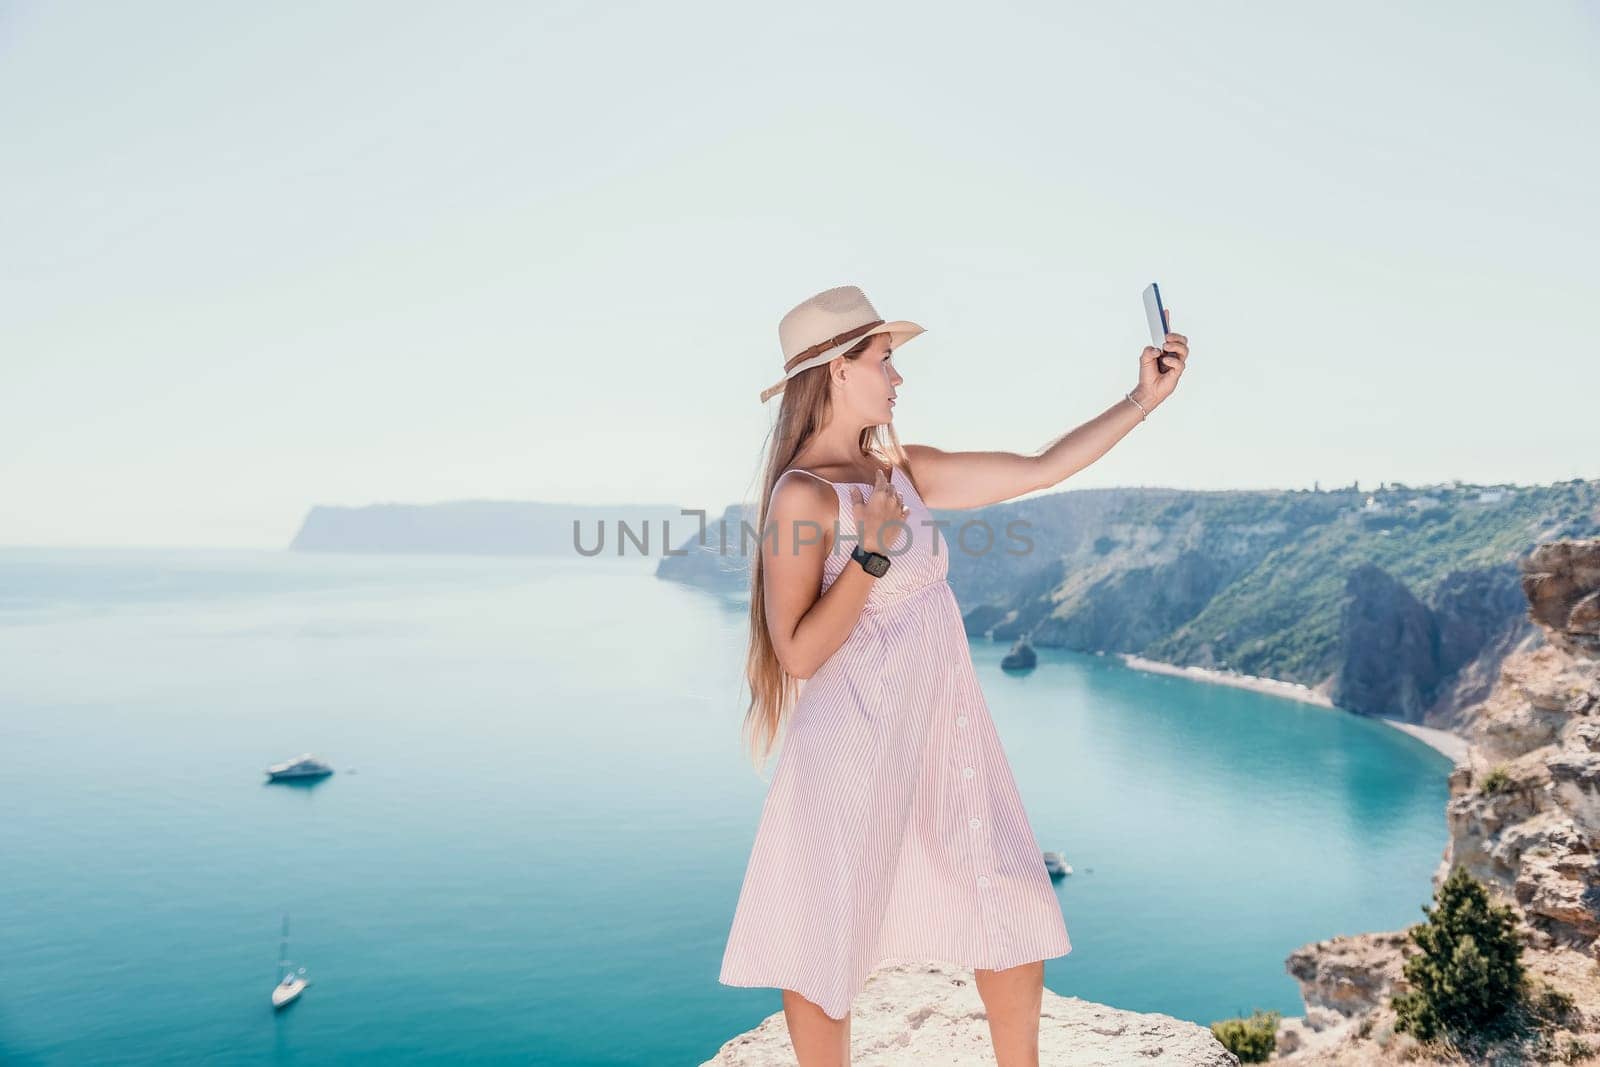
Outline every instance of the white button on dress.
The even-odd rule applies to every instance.
[[[1060,905],[978,680],[958,601],[946,575],[952,554],[910,477],[897,466],[889,476],[910,512],[889,571],[873,581],[862,611],[844,642],[799,688],[798,698],[782,723],[776,759],[725,947],[719,979],[724,985],[792,988],[836,1020],[844,1018],[872,972],[889,960],[942,960],[969,968],[1000,969],[1065,955],[1072,949]],[[838,525],[823,565],[823,593],[848,566],[856,535],[852,489],[868,497],[871,485],[828,482],[836,489]],[[962,810],[968,815],[969,833],[951,832]],[[786,471],[780,491],[803,474]]]

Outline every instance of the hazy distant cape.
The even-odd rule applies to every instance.
[[[574,539],[574,522],[578,523],[577,543],[590,552],[599,545],[601,557],[618,558],[620,544],[626,556],[660,555],[662,532],[669,530],[674,541],[699,527],[698,520],[671,506],[618,505],[614,506],[505,501],[458,501],[422,505],[389,503],[353,507],[318,505],[310,510],[289,546],[291,551],[370,553],[435,553],[501,555],[580,555]],[[636,541],[619,537],[621,523],[647,548],[636,547]]]

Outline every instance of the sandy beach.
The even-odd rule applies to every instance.
[[[1182,666],[1144,658],[1132,654],[1118,653],[1125,664],[1136,669],[1185,677],[1200,681],[1243,688],[1331,708],[1336,707],[1326,695],[1302,684],[1276,679],[1196,666]],[[1398,721],[1381,716],[1368,716],[1419,739],[1459,764],[1467,761],[1468,742],[1463,738],[1444,730]]]

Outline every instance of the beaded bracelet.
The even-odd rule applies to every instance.
[[[1131,389],[1124,397],[1133,403],[1141,412],[1141,421],[1145,420],[1148,414],[1147,409],[1131,396]]]

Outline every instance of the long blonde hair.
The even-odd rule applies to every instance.
[[[753,764],[758,772],[770,755],[798,694],[799,680],[781,667],[767,626],[764,587],[764,539],[773,485],[824,424],[831,409],[829,362],[805,370],[789,379],[781,395],[781,403],[763,470],[755,530],[759,540],[751,568],[750,635],[745,672],[751,699],[744,718],[742,735]],[[862,457],[900,467],[909,478],[912,471],[892,423],[863,427],[858,443]],[[844,353],[843,358],[856,361],[875,339],[870,334]]]

